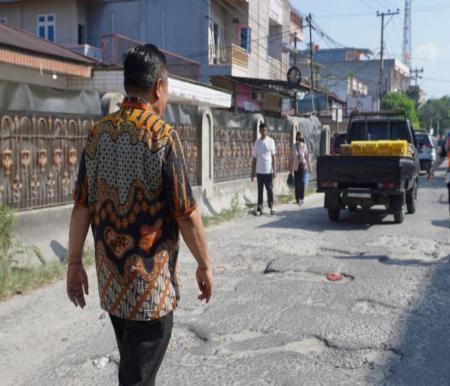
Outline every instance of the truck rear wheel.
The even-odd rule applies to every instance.
[[[401,212],[398,212],[394,213],[394,222],[398,224],[404,223],[403,222],[405,217],[403,209]]]
[[[414,214],[416,211],[417,191],[417,184],[414,184],[414,186],[411,190],[407,192],[406,197],[407,214]]]
[[[403,223],[405,216],[404,204],[405,204],[404,196],[402,195],[398,195],[400,196],[393,196],[391,199],[391,205],[393,212],[394,218],[394,222],[398,224]]]
[[[336,207],[332,208],[328,208],[328,214],[330,221],[331,221],[335,222],[339,220],[340,214],[340,209],[339,207]]]

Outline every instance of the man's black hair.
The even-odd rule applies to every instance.
[[[139,90],[140,91],[149,92],[160,77],[161,78],[165,79],[166,75],[166,69],[167,61],[165,55],[155,45],[149,44],[144,45],[140,45],[128,50],[124,57],[124,85],[126,92]]]
[[[262,122],[261,124],[260,122],[259,129],[260,130],[264,128],[267,128],[268,130],[268,127],[266,123]]]

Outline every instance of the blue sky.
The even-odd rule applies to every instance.
[[[404,0],[291,0],[292,5],[304,14],[311,13],[315,21],[324,31],[338,42],[345,45],[361,48],[371,48],[378,56],[380,51],[380,18],[375,16],[377,11],[383,11],[400,9],[400,14],[392,18],[385,30],[386,56],[401,59],[404,15]],[[450,0],[412,0],[412,68],[424,68],[423,79],[418,82],[429,98],[440,97],[444,95],[450,95]],[[313,34],[313,39],[323,48],[327,48],[333,45]]]

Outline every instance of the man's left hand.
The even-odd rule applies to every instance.
[[[88,295],[88,280],[86,272],[82,264],[80,263],[78,264],[69,264],[67,275],[67,294],[70,300],[76,307],[79,306],[82,308],[84,308],[86,304],[84,294]]]
[[[276,174],[274,171],[272,174],[273,179],[275,179],[276,175]]]

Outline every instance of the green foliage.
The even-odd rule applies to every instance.
[[[218,214],[214,216],[202,216],[202,220],[205,227],[207,227],[211,225],[215,225],[227,221],[229,221],[237,217],[242,216],[245,212],[240,203],[237,193],[230,202],[229,208],[223,210]]]
[[[419,107],[419,115],[421,124],[423,128],[427,129],[434,128],[436,134],[443,134],[446,129],[450,129],[450,96],[445,96],[438,99],[428,99],[423,106]]]
[[[420,124],[416,109],[415,101],[409,97],[403,92],[389,92],[383,97],[382,102],[382,110],[396,110],[400,109],[405,111],[406,115],[414,129],[420,129]]]
[[[28,246],[15,239],[13,235],[14,221],[14,212],[8,207],[0,205],[0,300],[14,294],[20,293],[37,288],[54,281],[63,278],[67,270],[67,264],[57,261],[47,262],[38,247],[34,246]],[[19,267],[16,260],[17,256],[35,256],[41,264],[41,266]],[[86,266],[91,265],[94,260],[92,251],[86,251],[83,261]]]

